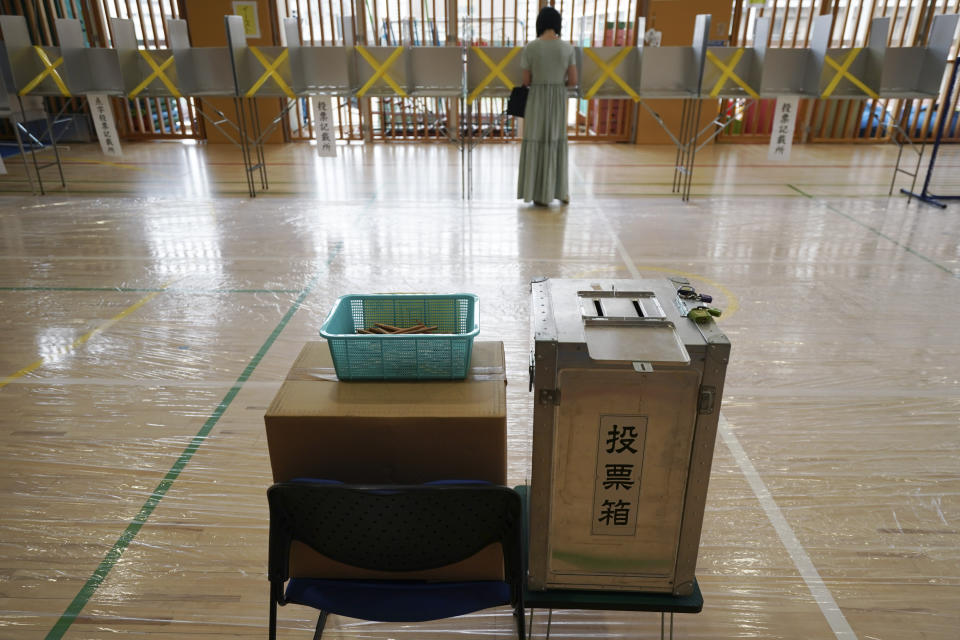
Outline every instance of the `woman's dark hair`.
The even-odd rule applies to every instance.
[[[550,29],[554,31],[557,36],[561,36],[562,19],[560,14],[557,10],[550,6],[544,6],[539,13],[536,22],[536,33],[537,37],[541,36],[546,30]]]

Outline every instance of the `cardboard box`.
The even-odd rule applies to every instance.
[[[501,485],[506,483],[506,383],[503,344],[475,340],[468,378],[457,381],[367,382],[337,380],[326,342],[307,342],[265,415],[266,434],[274,479],[277,483],[301,477],[323,478],[350,483],[414,484],[435,480],[459,479],[482,480]],[[292,576],[321,576],[335,578],[400,578],[445,580],[502,579],[502,563],[499,545],[492,545],[466,561],[435,570],[402,574],[365,571],[335,563],[296,542],[291,552]]]

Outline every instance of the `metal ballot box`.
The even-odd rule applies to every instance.
[[[582,589],[646,591],[688,595],[692,589],[725,374],[730,350],[729,341],[702,308],[704,303],[688,283],[666,280],[576,280],[548,279],[532,283],[532,318],[534,345],[531,362],[531,387],[534,393],[533,451],[530,512],[529,586],[533,589]]]

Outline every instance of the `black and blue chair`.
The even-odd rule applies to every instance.
[[[522,509],[519,494],[507,487],[483,483],[446,482],[417,485],[352,485],[326,481],[300,480],[275,484],[267,491],[270,513],[269,570],[270,592],[270,640],[276,639],[277,607],[293,603],[320,610],[314,638],[320,640],[328,614],[382,622],[415,622],[448,618],[503,605],[512,605],[518,640],[525,640],[521,546]],[[465,560],[492,543],[499,543],[504,554],[504,581],[435,582],[404,580],[354,580],[289,576],[290,546],[295,539],[336,562],[364,569],[398,572],[434,569]]]

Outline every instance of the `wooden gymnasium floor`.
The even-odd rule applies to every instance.
[[[529,474],[531,398],[527,391],[529,281],[539,275],[586,278],[686,276],[726,311],[720,323],[733,344],[698,566],[706,609],[675,620],[677,638],[849,639],[960,639],[960,203],[941,210],[886,195],[896,151],[892,147],[819,145],[795,148],[793,165],[770,168],[763,147],[721,146],[700,153],[691,204],[670,195],[672,149],[577,145],[571,149],[572,205],[542,210],[521,205],[513,198],[517,146],[484,145],[475,152],[474,200],[460,200],[459,154],[449,146],[382,145],[342,147],[338,159],[317,159],[310,145],[269,148],[270,194],[248,199],[235,149],[157,143],[125,146],[126,156],[108,163],[91,145],[65,149],[68,189],[30,197],[19,165],[8,158],[9,175],[0,177],[0,327],[1,487],[0,638],[264,637],[267,620],[265,488],[271,483],[262,415],[303,342],[314,339],[332,301],[342,293],[380,291],[466,291],[480,294],[482,338],[504,340],[508,352],[509,480],[520,484]],[[377,624],[334,618],[327,637],[378,640],[512,636],[507,609],[424,625]],[[658,638],[661,622],[656,614],[556,612],[551,631],[555,638]],[[309,638],[312,612],[292,606],[281,610],[282,638]],[[532,634],[545,635],[540,616]]]

